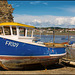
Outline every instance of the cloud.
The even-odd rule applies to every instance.
[[[49,4],[45,2],[42,4],[47,5]]]
[[[30,2],[30,4],[39,4],[41,2],[39,1],[34,1]]]
[[[54,26],[58,27],[59,26],[64,27],[68,27],[69,24],[71,26],[69,27],[75,26],[75,17],[71,17],[57,16],[47,15],[39,16],[35,16],[29,15],[23,14],[25,15],[14,14],[14,21],[17,22],[25,24],[29,24],[36,27],[49,27]]]
[[[19,7],[21,5],[17,5],[14,7]]]
[[[31,22],[36,22],[41,23],[41,21],[36,19],[35,19]]]
[[[48,5],[48,3],[43,1],[42,2],[40,1],[33,1],[29,3],[33,5],[39,4]]]
[[[75,25],[75,17],[72,17],[70,23],[73,25]]]
[[[68,23],[68,19],[70,18],[63,17],[59,17],[54,20],[57,22],[55,25],[57,24],[60,25]]]
[[[63,10],[69,12],[75,13],[75,7],[55,7],[55,8]]]
[[[67,11],[75,13],[75,7],[71,7],[66,9]]]

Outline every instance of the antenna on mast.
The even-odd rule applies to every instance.
[[[42,34],[41,29],[42,25],[41,24],[40,31],[40,40],[41,38],[41,32]]]
[[[53,43],[55,43],[55,28],[54,26],[53,35]]]
[[[41,38],[41,27],[40,29],[40,40]]]
[[[69,24],[68,27],[68,44],[70,40],[69,35]]]
[[[54,48],[55,38],[55,28],[54,26],[53,35],[53,46]]]

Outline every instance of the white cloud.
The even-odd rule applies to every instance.
[[[25,24],[29,24],[37,27],[43,26],[41,27],[47,27],[56,26],[67,27],[67,25],[71,25],[69,26],[75,25],[75,17],[70,17],[56,16],[47,15],[41,16],[37,16],[25,15],[21,15],[15,14],[14,17],[14,21],[17,22]]]
[[[36,22],[41,23],[41,20],[34,19],[32,22]]]
[[[55,7],[55,8],[59,9],[70,12],[75,13],[75,7]]]
[[[47,5],[49,4],[45,2],[45,3],[42,4]]]
[[[69,7],[71,8],[66,8],[66,10],[70,12],[75,13],[75,7]]]
[[[21,5],[17,5],[14,7],[19,7]]]
[[[42,2],[44,1],[40,2],[42,1],[31,1],[30,4],[34,5],[39,4],[48,5],[48,3],[46,2]]]
[[[60,17],[56,18],[55,22],[56,21],[58,25],[60,25],[68,23],[68,19],[70,18],[63,17]]]
[[[39,1],[34,1],[30,2],[30,4],[39,4],[41,2]]]
[[[70,25],[75,25],[75,17],[72,17],[70,23],[72,24]]]

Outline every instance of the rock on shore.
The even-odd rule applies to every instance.
[[[13,16],[12,15],[14,8],[12,8],[11,4],[8,4],[7,0],[0,0],[0,23],[5,22],[13,22]]]

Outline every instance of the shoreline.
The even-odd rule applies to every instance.
[[[63,36],[68,36],[68,34],[54,34],[57,35],[63,35],[61,36],[65,35]],[[47,35],[45,36],[50,35],[54,35],[52,34],[41,34],[43,35]],[[75,34],[69,34],[69,36],[75,36]],[[40,35],[38,34],[33,34],[36,35]]]
[[[59,32],[55,32],[54,35],[65,35],[69,36],[67,35],[74,36],[75,34],[75,32],[71,32],[67,33],[69,32],[64,33],[66,32],[61,33]],[[53,35],[53,33],[41,33],[41,35]],[[40,33],[36,32],[34,32],[34,35],[40,35]]]
[[[70,66],[65,66],[64,64],[64,66],[60,64],[56,64],[58,65],[54,65],[50,66],[50,64],[47,68],[47,70],[45,70],[45,68],[43,66],[39,65],[34,65],[30,67],[28,68],[30,69],[25,69],[12,71],[12,70],[9,71],[2,69],[0,69],[1,70],[0,73],[1,74],[37,74],[35,75],[40,74],[38,75],[43,74],[75,74],[75,67],[68,65]]]

